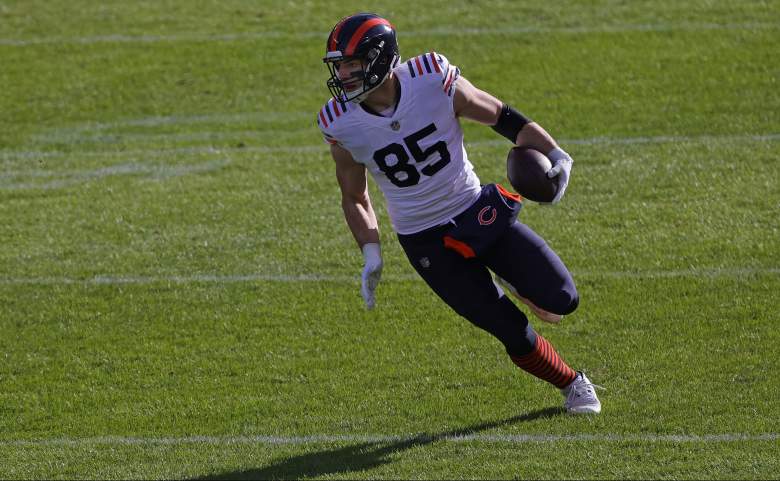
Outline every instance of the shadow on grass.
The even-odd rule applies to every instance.
[[[394,442],[366,442],[339,448],[334,448],[273,461],[267,466],[253,469],[223,473],[195,479],[206,480],[237,480],[298,479],[306,477],[316,477],[334,474],[343,474],[371,469],[391,462],[390,456],[408,449],[429,444],[452,437],[467,436],[498,427],[560,415],[565,411],[561,408],[546,408],[510,418],[479,424],[435,434],[424,434]]]

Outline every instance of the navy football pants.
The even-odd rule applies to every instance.
[[[562,261],[540,236],[516,220],[498,239],[494,245],[480,257],[467,259],[444,245],[443,236],[451,226],[445,225],[409,235],[398,235],[400,243],[415,269],[437,295],[459,314],[496,337],[503,343],[508,353],[513,356],[521,356],[533,351],[536,335],[525,316],[494,284],[488,268],[511,284],[520,295],[546,311],[562,315],[571,313],[576,309],[579,299],[572,277]]]

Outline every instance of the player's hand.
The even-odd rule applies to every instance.
[[[558,190],[551,203],[554,204],[560,201],[563,196],[569,181],[570,176],[573,163],[573,159],[566,152],[561,149],[556,147],[547,155],[553,165],[547,173],[547,177],[550,178],[558,177]]]
[[[361,285],[361,293],[365,302],[367,309],[373,309],[375,305],[375,291],[380,279],[383,266],[380,245],[377,243],[366,243],[362,248],[364,259],[364,267],[362,272]]]

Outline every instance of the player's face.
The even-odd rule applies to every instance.
[[[335,64],[338,77],[342,84],[345,91],[349,92],[361,87],[363,79],[362,80],[363,68],[362,63],[360,59],[349,59]]]

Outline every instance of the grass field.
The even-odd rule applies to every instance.
[[[0,478],[183,479],[350,478],[439,479],[554,478],[770,479],[780,473],[780,315],[780,65],[780,1],[415,2],[226,1],[11,1],[0,3]],[[546,127],[575,158],[573,178],[563,203],[553,207],[526,204],[521,219],[546,238],[573,271],[583,301],[561,326],[534,324],[573,365],[602,386],[603,413],[596,417],[567,417],[558,391],[513,367],[499,343],[449,310],[414,274],[393,235],[380,193],[371,187],[382,230],[386,268],[375,311],[365,311],[358,291],[362,259],[342,218],[332,161],[313,121],[327,94],[322,58],[327,31],[340,17],[367,8],[389,17],[398,29],[403,57],[434,49],[446,55],[471,81],[517,107]],[[467,147],[482,182],[504,182],[504,160],[509,145],[487,127],[467,125]]]

